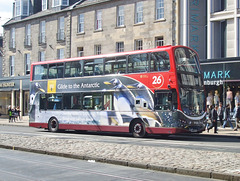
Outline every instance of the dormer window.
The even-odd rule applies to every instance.
[[[42,0],[42,11],[47,10],[47,0]]]
[[[15,0],[15,17],[20,16],[28,16],[29,14],[29,0]]]
[[[53,0],[52,3],[52,7],[63,6],[69,6],[69,0]]]

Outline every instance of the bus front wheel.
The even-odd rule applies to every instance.
[[[53,117],[53,118],[50,119],[48,125],[48,127],[49,131],[53,132],[57,132],[59,129],[59,123],[57,119]]]
[[[131,127],[131,131],[134,137],[136,137],[141,138],[145,136],[146,132],[145,127],[143,122],[139,120],[137,120],[133,122]]]

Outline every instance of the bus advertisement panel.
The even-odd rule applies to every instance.
[[[42,128],[47,128],[51,131],[65,130],[69,129],[74,130],[100,131],[119,132],[130,132],[136,137],[144,137],[147,133],[154,134],[170,134],[200,132],[204,131],[205,111],[205,101],[201,74],[197,55],[194,51],[186,47],[178,46],[168,46],[155,49],[113,54],[70,59],[58,61],[40,62],[32,64],[31,70],[30,115],[30,126]]]

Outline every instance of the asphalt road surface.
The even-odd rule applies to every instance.
[[[22,127],[0,126],[0,134],[10,134],[26,136],[39,136],[55,138],[60,139],[72,139],[88,141],[123,144],[137,145],[148,146],[161,147],[176,148],[180,148],[196,150],[203,150],[225,152],[240,153],[240,138],[236,136],[225,136],[217,135],[219,136],[211,135],[173,135],[168,138],[163,138],[160,136],[152,136],[145,138],[133,138],[130,134],[107,133],[97,133],[93,132],[83,133],[77,133],[74,131],[67,131],[59,133],[55,133],[49,132],[47,130],[28,127]]]
[[[42,181],[61,180],[74,181],[78,180],[85,181],[125,181],[172,181],[176,180],[181,181],[205,181],[211,179],[207,179],[195,177],[166,173],[148,170],[121,166],[108,164],[98,163],[91,160],[85,161],[73,159],[59,157],[25,152],[4,149],[0,149],[0,180],[15,181]]]

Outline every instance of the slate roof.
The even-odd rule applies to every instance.
[[[79,0],[78,2],[72,5],[60,10],[53,9],[49,9],[42,11],[39,12],[31,15],[25,18],[19,20],[14,18],[11,19],[3,25],[3,27],[13,24],[30,20],[42,17],[48,16],[52,14],[61,13],[65,11],[72,11],[70,10],[75,9],[93,5],[96,4],[111,1],[113,0]]]

